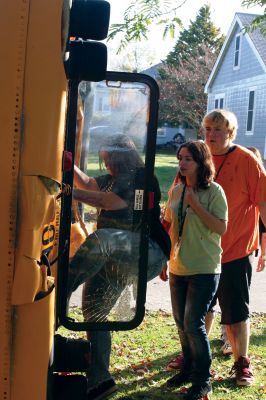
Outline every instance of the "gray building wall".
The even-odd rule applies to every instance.
[[[252,48],[245,35],[242,35],[240,57],[240,68],[234,70],[233,67],[235,43],[235,37],[240,31],[238,24],[233,35],[222,60],[220,66],[209,90],[208,97],[208,110],[215,108],[215,99],[217,95],[224,95],[224,103],[223,108],[231,111],[235,113],[238,119],[239,127],[237,137],[235,142],[244,146],[256,146],[259,150],[266,161],[266,75]],[[252,133],[246,131],[248,110],[249,90],[255,90],[254,126]]]
[[[226,81],[226,84],[231,84],[238,81],[255,77],[265,73],[260,63],[255,56],[255,54],[248,41],[245,35],[241,35],[240,62],[240,69],[234,69],[233,67],[235,46],[235,38],[238,33],[240,33],[240,29],[238,25],[236,30],[235,29],[228,47],[222,60],[221,66],[214,80],[212,85],[223,85]]]

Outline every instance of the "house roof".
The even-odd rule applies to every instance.
[[[228,32],[228,33],[222,48],[214,66],[205,87],[205,92],[208,92],[208,88],[211,86],[214,79],[218,71],[228,47],[234,34],[235,28],[238,23],[240,30],[244,28],[252,22],[255,18],[259,16],[258,14],[236,13]],[[266,74],[266,38],[260,31],[258,27],[257,29],[252,32],[245,32],[245,36],[257,57],[258,60],[262,66]]]
[[[160,77],[159,76],[158,69],[164,64],[160,63],[158,63],[140,72],[150,76],[156,80],[156,79]]]

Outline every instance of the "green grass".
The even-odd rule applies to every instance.
[[[155,163],[155,173],[159,181],[160,186],[162,195],[162,203],[166,202],[167,198],[167,194],[170,187],[176,175],[177,167],[177,159],[175,155],[175,154],[158,153],[156,154]]]
[[[176,328],[171,314],[159,311],[157,312],[147,312],[143,322],[136,330],[113,333],[113,341],[111,361],[111,371],[119,387],[119,391],[113,395],[112,400],[173,400],[182,398],[181,394],[184,387],[175,390],[171,390],[165,387],[165,381],[175,373],[166,370],[166,365],[180,350],[180,345]],[[221,345],[218,318],[217,316],[210,339],[213,357],[212,370],[216,372],[213,378],[213,391],[212,400],[262,400],[266,398],[265,366],[266,342],[266,316],[254,313],[251,320],[251,331],[250,356],[256,381],[254,385],[246,388],[236,387],[229,375],[232,364],[232,358],[223,356],[220,350]],[[84,332],[72,332],[71,337],[85,337]],[[69,335],[64,329],[60,328],[61,333]]]
[[[165,153],[157,153],[155,160],[155,173],[159,181],[162,194],[162,203],[166,202],[167,198],[167,193],[171,185],[176,174],[177,166],[177,161],[176,157],[174,153],[169,154]],[[99,170],[98,155],[96,154],[91,154],[89,160],[87,172],[89,176],[97,176],[103,173]]]
[[[166,381],[175,372],[168,372],[165,368],[170,359],[174,357],[180,350],[180,346],[176,328],[171,315],[163,312],[147,313],[143,323],[136,330],[127,332],[117,332],[113,334],[112,372],[120,390],[113,398],[114,400],[123,399],[163,399],[168,400],[182,398],[181,394],[184,388],[169,390],[164,385]],[[213,400],[225,400],[266,399],[265,364],[266,332],[265,327],[266,317],[257,314],[252,317],[250,353],[256,379],[255,385],[248,388],[238,388],[229,377],[229,372],[232,366],[232,358],[223,356],[220,350],[221,346],[219,324],[217,320],[210,339],[213,357],[212,369],[216,372],[213,378]]]

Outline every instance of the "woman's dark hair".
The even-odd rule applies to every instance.
[[[109,163],[110,167],[116,174],[132,172],[139,168],[144,167],[144,163],[140,157],[135,145],[133,141],[127,136],[123,134],[118,134],[107,137],[102,144],[99,150],[99,158],[100,168],[103,169],[103,161],[101,157],[101,152],[107,152],[109,156]]]
[[[206,189],[214,179],[215,173],[215,168],[212,160],[212,156],[210,152],[209,148],[203,141],[200,140],[196,141],[189,141],[185,143],[180,146],[177,152],[177,158],[179,158],[179,155],[182,148],[187,148],[191,155],[193,159],[198,165],[198,170],[197,183],[196,185],[197,189]],[[179,177],[184,184],[186,182],[186,178],[179,173]]]

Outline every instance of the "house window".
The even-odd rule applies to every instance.
[[[249,94],[248,104],[247,119],[246,134],[253,134],[254,119],[255,101],[255,91],[254,89],[250,89]]]
[[[234,69],[238,69],[240,66],[240,50],[241,40],[241,36],[242,35],[238,34],[235,39],[235,43],[234,60]]]
[[[162,128],[158,128],[157,131],[157,136],[164,137],[166,136],[166,129],[161,127]]]
[[[224,107],[224,94],[218,94],[215,96],[215,100],[214,107],[216,109],[223,109]]]

